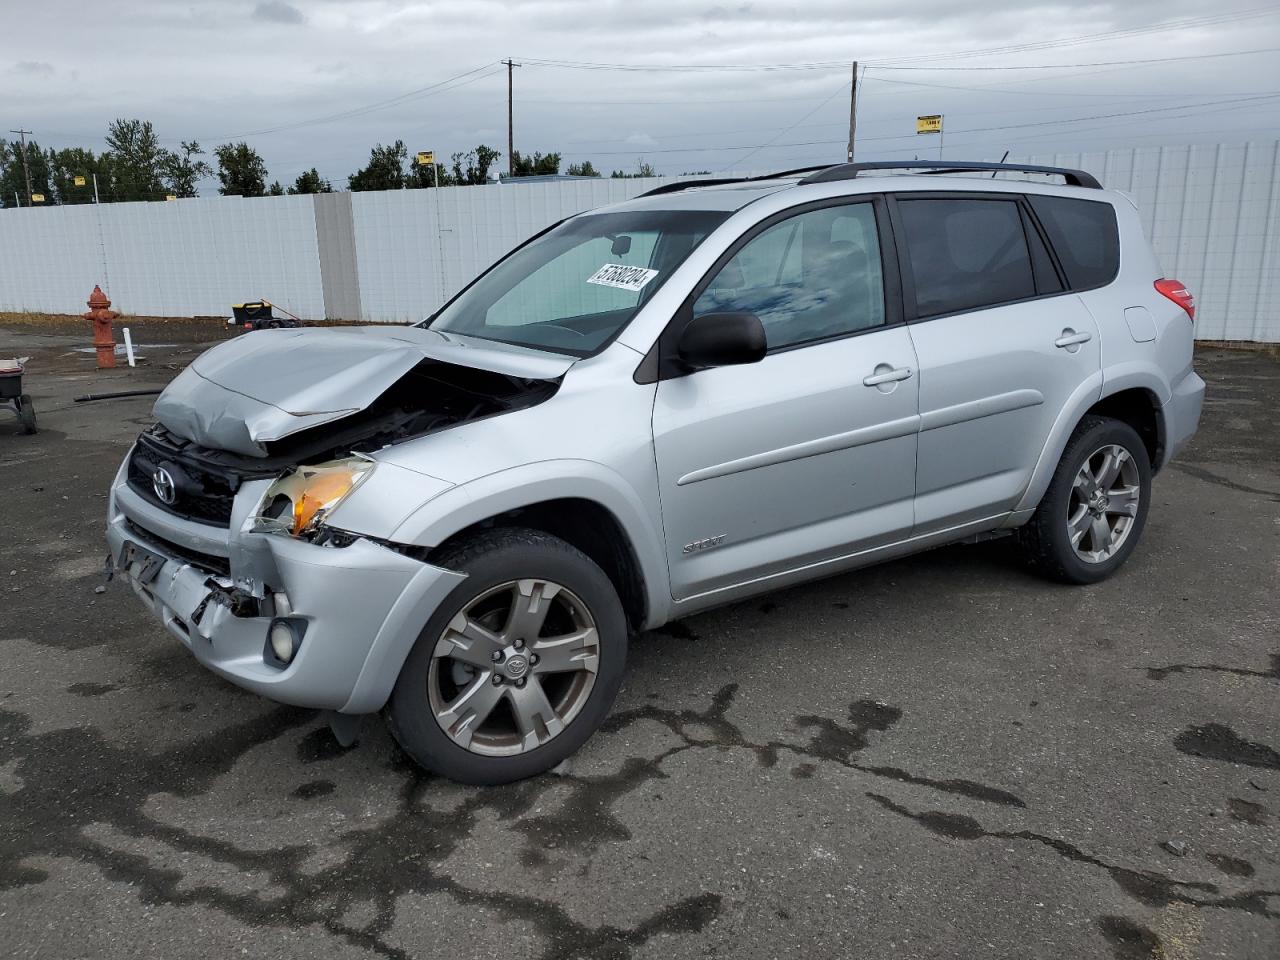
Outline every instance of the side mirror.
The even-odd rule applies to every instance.
[[[763,359],[767,351],[766,335],[762,323],[755,314],[748,312],[724,312],[696,316],[686,325],[680,336],[677,346],[677,355],[683,363],[694,369],[754,363]]]

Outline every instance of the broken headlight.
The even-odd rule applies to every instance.
[[[371,460],[355,457],[318,464],[300,466],[276,480],[265,493],[260,511],[255,520],[254,529],[259,532],[279,533],[299,537],[313,533],[327,514],[353,492],[372,471],[375,465]]]

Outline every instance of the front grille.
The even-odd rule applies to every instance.
[[[153,429],[140,436],[130,459],[127,474],[127,481],[132,490],[148,502],[170,513],[191,521],[224,528],[229,526],[235,492],[239,486],[240,478],[230,471],[212,467],[196,456],[199,449],[162,429]],[[153,481],[162,466],[173,480],[174,503],[168,505],[157,495]]]
[[[125,523],[127,529],[145,541],[149,542],[162,549],[169,555],[206,571],[223,576],[230,576],[230,561],[226,558],[193,550],[164,537],[126,518]]]

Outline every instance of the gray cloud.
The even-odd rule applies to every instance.
[[[282,0],[264,0],[255,6],[253,13],[253,18],[261,21],[285,24],[300,24],[305,22],[305,16],[298,8]]]
[[[195,137],[207,148],[245,136],[264,157],[272,178],[287,182],[312,165],[337,184],[365,163],[372,144],[396,141],[445,156],[484,143],[506,152],[506,70],[496,62],[510,55],[525,65],[515,70],[515,142],[521,151],[561,151],[566,163],[590,159],[599,170],[633,169],[641,158],[663,171],[740,169],[758,172],[843,158],[848,119],[849,59],[873,64],[860,88],[858,152],[863,159],[937,156],[938,138],[914,135],[916,114],[945,113],[947,158],[998,158],[1006,148],[1018,153],[1101,150],[1113,146],[1274,139],[1280,124],[1280,98],[1217,104],[1244,95],[1280,94],[1276,54],[1109,66],[1088,65],[1280,47],[1280,15],[1241,19],[1259,0],[1221,0],[1208,9],[1200,0],[989,0],[978,8],[943,0],[809,0],[795,4],[708,0],[318,0],[100,0],[42,0],[42,12],[57,31],[0,31],[0,64],[8,63],[0,127],[33,127],[42,146],[101,146],[108,121],[130,115],[152,120],[167,146]],[[654,71],[585,70],[538,64],[537,59],[652,65],[834,63],[818,70]],[[893,70],[889,61],[1103,34],[1108,38],[989,55],[895,64],[965,69]],[[249,15],[261,21],[308,24],[305,30],[245,29]],[[75,65],[92,84],[73,81],[69,65],[54,71],[19,69],[17,63]],[[991,71],[973,67],[1065,64],[1069,69]],[[1153,33],[1132,32],[1186,18],[1199,25]],[[442,88],[430,85],[482,68]]]
[[[40,61],[25,60],[19,61],[13,65],[12,69],[14,73],[40,76],[52,76],[55,72],[55,68],[51,63]]]

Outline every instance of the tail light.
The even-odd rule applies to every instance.
[[[1192,322],[1195,316],[1195,300],[1193,294],[1179,281],[1172,279],[1161,279],[1154,282],[1155,290],[1185,310]]]

